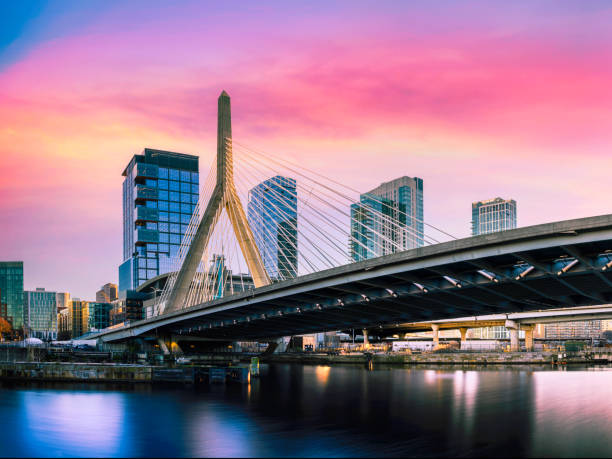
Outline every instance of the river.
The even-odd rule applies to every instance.
[[[377,367],[372,370],[359,366],[328,366],[276,364],[262,367],[261,377],[247,385],[233,384],[198,387],[109,386],[76,384],[19,385],[4,383],[0,386],[0,456],[180,456],[509,456],[612,456],[612,367],[573,367],[558,369],[547,367],[486,367],[463,369],[448,367]]]

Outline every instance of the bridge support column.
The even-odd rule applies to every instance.
[[[168,355],[170,354],[170,350],[167,345],[165,340],[163,337],[159,337],[158,336],[157,341],[164,355]]]
[[[509,330],[510,334],[510,349],[512,352],[516,352],[520,350],[519,336],[518,334],[519,328],[519,324],[512,320],[505,320],[505,327]]]
[[[466,327],[462,327],[458,330],[460,330],[460,334],[461,338],[460,348],[463,349],[465,345],[468,328]]]
[[[369,348],[369,341],[367,328],[362,330],[363,336],[363,340],[364,348]]]
[[[534,346],[533,337],[534,330],[535,326],[533,325],[522,325],[522,327],[525,331],[525,346],[527,351],[533,351]]]
[[[431,327],[432,329],[433,345],[434,350],[439,344],[439,325],[437,324],[432,324]]]

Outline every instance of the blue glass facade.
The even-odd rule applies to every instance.
[[[93,302],[89,303],[88,320],[88,331],[96,331],[101,330],[110,326],[110,312],[114,306],[110,303],[102,302]]]
[[[423,179],[404,176],[382,184],[378,187],[360,196],[360,202],[355,204],[351,205],[351,233],[350,246],[351,258],[355,261],[391,254],[397,251],[410,249],[423,246],[424,242]]]
[[[9,321],[15,330],[19,330],[23,329],[24,310],[23,309],[23,297],[24,293],[23,286],[23,262],[18,261],[14,262],[0,262],[0,310],[5,319]]]
[[[297,191],[295,179],[279,176],[275,176],[259,184],[250,190],[247,211],[249,224],[253,232],[255,240],[261,254],[265,268],[272,279],[281,280],[296,277],[298,268],[297,249]]]
[[[384,220],[383,215],[391,219],[398,219],[398,214],[395,203],[388,199],[371,196],[367,194],[363,194],[360,198],[360,202],[351,205],[351,233],[352,237],[350,242],[351,256],[354,261],[359,261],[393,252],[393,244],[389,241],[397,238],[396,233]],[[381,237],[384,232],[385,237]]]
[[[123,196],[123,262],[119,268],[119,291],[134,290],[141,284],[147,280],[171,270],[171,260],[177,253],[199,197],[199,169],[197,156],[146,148],[142,154],[134,156],[124,171]]]

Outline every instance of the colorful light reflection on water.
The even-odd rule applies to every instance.
[[[139,386],[127,388],[87,385],[0,385],[0,414],[3,424],[0,434],[0,456],[108,456],[115,457],[138,456],[369,456],[380,455],[403,456],[608,456],[612,455],[612,405],[608,401],[612,378],[612,367],[558,370],[526,367],[471,369],[377,367],[372,371],[355,366],[262,365],[262,377],[248,385],[207,386],[200,389]]]

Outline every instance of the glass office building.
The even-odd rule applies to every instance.
[[[404,176],[394,180],[383,183],[378,187],[360,196],[360,202],[351,205],[351,231],[350,248],[351,258],[355,261],[386,255],[398,251],[421,247],[424,243],[423,202],[423,179]]]
[[[496,198],[472,203],[472,235],[474,236],[512,229],[517,227],[516,201],[512,200],[505,200],[498,197]]]
[[[90,302],[88,310],[88,329],[90,332],[94,331],[98,331],[106,328],[110,326],[110,312],[114,306],[110,303],[102,302]]]
[[[297,191],[295,179],[279,176],[275,176],[259,184],[250,190],[247,210],[249,223],[261,255],[266,270],[272,280],[280,280],[296,277],[298,268],[297,211]]]
[[[58,316],[57,305],[57,296],[56,292],[49,292],[42,288],[38,288],[34,291],[24,291],[23,297],[24,313],[24,321],[25,335],[28,337],[35,337],[46,341],[57,339],[57,320]]]
[[[198,156],[145,148],[142,154],[134,156],[122,174],[125,178],[123,184],[123,262],[119,268],[119,291],[134,290],[145,281],[171,270],[171,260],[177,253],[199,197]]]
[[[68,322],[70,329],[70,335],[72,339],[76,339],[88,332],[89,318],[89,303],[76,298],[71,301],[68,311]]]
[[[0,309],[5,316],[4,318],[11,324],[14,330],[23,330],[23,325],[24,314],[23,307],[23,297],[24,293],[23,286],[23,261],[15,261],[13,262],[0,262]]]

